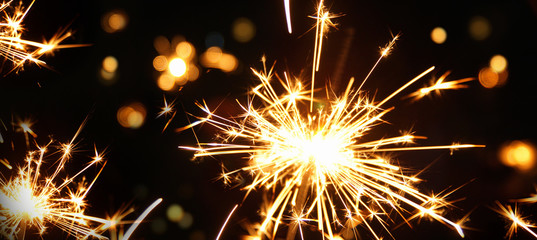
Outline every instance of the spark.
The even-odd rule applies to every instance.
[[[164,96],[164,105],[165,106],[161,107],[161,110],[157,116],[157,118],[161,117],[163,116],[168,117],[168,115],[171,115],[163,128],[162,132],[164,132],[167,128],[174,118],[176,114],[175,105],[175,100],[170,103],[169,104]]]
[[[433,92],[437,94],[439,94],[441,90],[466,88],[469,86],[461,84],[463,83],[475,80],[474,78],[464,78],[462,79],[445,82],[444,81],[449,75],[452,72],[448,71],[442,75],[435,83],[430,86],[422,88],[406,96],[405,98],[413,98],[414,101],[422,98],[432,93]]]
[[[25,30],[26,30],[22,22],[35,2],[35,0],[30,3],[27,7],[22,7],[22,2],[17,6],[13,6],[13,0],[0,3],[0,12],[4,15],[0,23],[0,54],[5,60],[13,63],[13,70],[21,69],[26,62],[30,62],[39,65],[45,64],[45,62],[39,59],[42,55],[53,52],[56,49],[82,46],[84,45],[60,45],[61,42],[72,35],[72,32],[65,29],[60,29],[49,41],[37,42],[25,39],[22,36]]]
[[[517,233],[517,228],[521,228],[525,230],[537,239],[537,234],[531,229],[537,227],[537,226],[528,221],[527,222],[527,217],[524,217],[520,214],[519,209],[515,204],[513,208],[510,204],[505,206],[498,202],[497,201],[497,205],[498,209],[493,209],[511,222],[506,236],[510,239],[513,235]]]
[[[105,165],[102,154],[95,149],[95,156],[78,172],[71,176],[61,176],[68,161],[72,160],[72,155],[75,150],[75,139],[84,124],[83,123],[69,144],[57,144],[58,152],[49,153],[49,149],[56,145],[56,141],[52,140],[43,146],[36,145],[36,150],[28,152],[23,165],[18,167],[16,172],[8,179],[0,178],[0,217],[5,220],[0,223],[0,231],[3,236],[9,239],[23,239],[27,228],[35,228],[40,235],[44,235],[50,224],[79,239],[88,238],[106,239],[97,231],[109,222],[101,218],[85,215],[84,212],[88,204],[85,199]],[[102,166],[89,185],[85,177],[81,176],[86,170],[102,163]],[[52,174],[48,175],[45,169],[55,169]],[[47,162],[53,162],[53,165],[47,166]],[[56,155],[57,159],[49,159]]]
[[[243,111],[241,117],[227,118],[217,115],[205,103],[197,105],[208,115],[180,129],[181,131],[203,123],[209,124],[219,130],[219,142],[198,142],[197,146],[180,146],[180,148],[193,151],[195,158],[229,155],[236,156],[249,155],[244,167],[228,171],[223,167],[222,179],[230,182],[231,176],[251,175],[251,182],[241,189],[246,190],[245,198],[255,190],[264,189],[270,200],[262,210],[262,220],[250,239],[261,239],[263,235],[273,240],[281,232],[280,226],[289,225],[287,239],[295,239],[298,230],[302,236],[302,225],[306,222],[313,224],[325,239],[338,239],[342,233],[360,224],[376,239],[383,239],[376,228],[380,227],[390,234],[388,227],[394,214],[403,218],[406,223],[415,218],[432,218],[452,228],[463,236],[462,221],[455,222],[442,215],[443,211],[453,203],[446,199],[448,194],[426,195],[415,186],[421,181],[417,174],[411,175],[408,169],[397,164],[395,160],[387,157],[387,153],[422,150],[453,150],[485,146],[470,144],[457,144],[433,146],[408,146],[425,137],[409,133],[368,141],[370,132],[386,122],[383,118],[395,108],[385,107],[386,103],[431,72],[435,67],[430,67],[381,100],[376,100],[360,89],[382,58],[388,56],[398,35],[381,50],[381,56],[357,90],[353,88],[354,78],[350,79],[344,92],[340,94],[327,92],[324,98],[314,97],[315,73],[318,69],[326,26],[335,26],[330,20],[332,15],[327,12],[321,1],[318,5],[313,65],[310,91],[306,89],[307,83],[284,72],[283,77],[274,72],[274,66],[267,68],[266,57],[262,58],[263,70],[250,69],[260,83],[250,90],[251,96],[246,103],[238,102]],[[313,112],[313,102],[322,106]]]

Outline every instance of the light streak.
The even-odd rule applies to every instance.
[[[284,6],[286,18],[286,20],[288,32],[290,35],[292,32],[291,14],[290,12],[290,0],[284,0]]]
[[[216,240],[219,240],[221,235],[223,232],[223,231],[229,220],[235,211],[238,207],[240,205],[236,204],[231,211],[225,221],[223,225],[216,238]]]
[[[345,231],[360,224],[375,239],[383,239],[375,228],[379,227],[389,233],[388,227],[392,215],[399,215],[406,223],[415,218],[430,217],[456,230],[463,237],[461,221],[455,222],[443,216],[443,210],[452,204],[445,198],[451,193],[443,195],[426,195],[415,186],[420,180],[417,175],[411,175],[407,169],[398,165],[395,160],[388,158],[385,152],[443,149],[452,151],[463,148],[484,147],[483,145],[457,144],[434,146],[407,146],[424,137],[408,134],[366,141],[369,132],[386,122],[383,117],[394,109],[383,105],[435,69],[430,67],[381,100],[376,100],[360,89],[381,60],[391,52],[398,35],[381,50],[381,55],[358,89],[353,90],[354,78],[350,79],[344,92],[340,94],[327,92],[324,98],[314,97],[315,74],[319,66],[323,40],[327,26],[335,26],[330,20],[332,16],[325,9],[321,0],[317,8],[315,41],[311,83],[311,90],[306,89],[307,84],[285,72],[282,77],[274,72],[274,66],[267,69],[265,56],[262,58],[263,70],[250,69],[261,83],[251,89],[251,96],[245,104],[238,101],[243,111],[241,118],[227,118],[217,115],[205,103],[197,105],[208,115],[184,127],[180,131],[205,123],[219,129],[219,142],[198,142],[198,146],[180,146],[180,148],[194,151],[194,158],[211,157],[221,155],[248,156],[244,167],[229,171],[223,166],[222,178],[228,185],[233,176],[251,175],[251,182],[241,189],[246,190],[245,198],[253,191],[264,188],[269,200],[261,212],[262,220],[251,239],[261,239],[264,235],[271,240],[281,235],[280,226],[290,225],[287,235],[288,240],[295,239],[298,230],[302,234],[301,226],[307,222],[314,224],[325,239],[337,239]],[[313,103],[323,106],[313,112]],[[438,87],[433,90],[447,89]]]
[[[162,198],[160,198],[155,201],[147,208],[144,211],[129,228],[122,239],[124,240],[128,240],[132,234],[139,225],[152,210],[158,205],[162,202]]]

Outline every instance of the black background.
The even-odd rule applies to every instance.
[[[225,116],[238,113],[233,98],[245,99],[246,90],[256,82],[249,67],[261,68],[260,58],[265,53],[269,63],[277,60],[277,71],[288,70],[296,75],[309,74],[314,34],[308,31],[314,22],[308,16],[314,13],[315,1],[291,0],[294,34],[287,34],[282,1],[84,1],[41,0],[35,3],[25,21],[25,38],[38,40],[52,36],[58,28],[69,24],[76,34],[65,43],[74,44],[92,44],[87,47],[64,49],[43,58],[50,69],[29,64],[21,72],[7,74],[0,79],[0,119],[7,124],[12,119],[30,117],[37,121],[33,128],[38,135],[37,142],[47,142],[49,135],[62,142],[69,141],[82,121],[89,115],[89,120],[80,137],[81,156],[90,155],[94,142],[98,149],[106,149],[108,163],[88,197],[88,214],[102,216],[126,203],[132,203],[140,211],[160,196],[165,200],[135,232],[133,239],[214,239],[227,215],[235,204],[242,202],[244,191],[224,187],[216,178],[220,172],[219,161],[210,158],[195,162],[190,161],[193,153],[178,149],[178,145],[194,145],[196,140],[191,132],[176,133],[173,129],[187,124],[185,112],[201,114],[193,103],[204,99],[213,106],[223,101],[220,111]],[[509,78],[502,88],[485,89],[476,81],[469,83],[470,89],[444,92],[442,97],[434,96],[415,103],[397,99],[389,102],[397,108],[384,119],[392,123],[374,131],[377,137],[395,135],[400,130],[413,129],[417,134],[430,137],[418,143],[425,145],[448,144],[455,142],[485,144],[487,148],[462,150],[454,153],[439,151],[397,154],[401,165],[418,170],[434,163],[421,177],[426,180],[420,185],[425,193],[466,185],[452,195],[452,199],[464,198],[446,215],[451,219],[457,219],[471,212],[466,239],[504,239],[507,223],[489,208],[494,202],[525,197],[534,192],[535,173],[522,173],[502,165],[497,158],[498,149],[504,143],[513,140],[528,140],[537,143],[534,118],[537,83],[537,3],[533,1],[335,1],[325,2],[332,12],[344,15],[336,20],[339,30],[332,30],[326,41],[318,79],[330,79],[348,31],[352,27],[354,33],[342,76],[343,80],[353,77],[362,80],[378,56],[379,48],[391,39],[390,32],[403,34],[390,57],[383,61],[364,88],[377,92],[377,96],[385,96],[430,66],[436,66],[434,77],[452,69],[452,79],[476,76],[494,54],[502,54],[509,62]],[[218,32],[224,36],[224,50],[235,55],[241,63],[237,72],[229,74],[205,69],[198,80],[189,83],[179,92],[165,93],[158,88],[152,61],[157,54],[152,41],[160,35],[170,38],[181,34],[201,52],[206,49],[205,38],[210,32]],[[410,227],[404,225],[391,230],[396,239],[460,239],[456,232],[437,222],[425,220]],[[237,239],[246,232],[239,224],[246,220],[255,221],[261,193],[254,193],[233,216],[221,239]],[[148,112],[146,121],[140,129],[126,129],[117,124],[116,113],[119,107],[133,101],[143,102]],[[9,159],[14,166],[23,158],[25,147],[23,134],[7,131],[1,132],[6,139],[0,157]],[[123,31],[110,34],[101,29],[101,16],[114,9],[123,9],[130,20]],[[257,30],[255,38],[247,43],[236,42],[231,35],[231,23],[239,17],[246,17],[253,21]],[[118,79],[113,85],[101,84],[99,73],[102,59],[109,55],[115,56],[119,60]],[[468,32],[469,20],[475,16],[484,16],[491,22],[492,34],[483,41],[472,40]],[[179,204],[193,216],[193,225],[185,230],[166,219],[166,208],[172,204]],[[156,118],[164,97],[177,100],[179,112],[167,131],[160,133],[167,119]],[[448,33],[447,41],[441,45],[433,43],[428,35],[435,26],[442,26]],[[166,225],[166,232],[158,234],[151,229],[155,222]],[[524,206],[525,213],[537,221],[536,207]],[[195,129],[202,139],[210,140],[214,132]],[[531,236],[522,230],[516,237],[522,240]],[[54,231],[44,239],[66,238],[62,235],[55,236]],[[364,239],[369,239],[366,229],[359,227]],[[425,79],[414,86],[414,90],[426,83]],[[89,170],[89,176],[98,170]],[[8,63],[3,71],[9,71]]]

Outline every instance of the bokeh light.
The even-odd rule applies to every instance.
[[[255,26],[253,22],[247,18],[242,17],[235,20],[232,25],[232,34],[234,39],[239,42],[244,43],[251,41],[254,37],[256,32],[256,30]]]
[[[128,17],[126,13],[122,10],[114,10],[107,13],[102,17],[101,22],[102,27],[105,32],[110,33],[114,33],[122,30],[126,28],[128,21]]]
[[[182,207],[178,204],[171,204],[167,209],[166,214],[168,218],[169,221],[174,222],[180,222],[183,217],[184,213],[184,211]]]
[[[118,60],[113,56],[108,56],[103,59],[102,66],[103,70],[107,72],[114,72],[117,70],[118,66]]]
[[[506,83],[508,75],[508,72],[505,70],[501,72],[497,72],[492,69],[493,68],[487,67],[485,67],[480,70],[478,77],[478,79],[480,83],[483,87],[488,88],[500,87],[504,85]]]
[[[469,25],[469,31],[470,35],[473,39],[478,41],[482,41],[488,38],[490,35],[492,31],[492,27],[488,19],[484,17],[480,16],[475,16],[470,20]]]
[[[184,212],[184,213],[181,219],[178,223],[179,227],[181,227],[183,229],[187,229],[191,227],[193,223],[194,220],[192,214],[188,212]]]
[[[171,47],[171,44],[169,40],[166,37],[162,36],[157,36],[154,41],[154,48],[162,55],[170,54],[169,53]]]
[[[185,38],[181,36],[174,37],[171,41],[167,38],[163,36],[157,36],[154,41],[154,47],[160,55],[156,56],[152,61],[154,69],[161,73],[157,78],[157,84],[161,90],[168,91],[173,91],[179,86],[183,86],[189,81],[193,81],[199,78],[200,74],[199,68],[196,64],[196,50],[193,44],[185,40]]]
[[[507,70],[507,66],[508,64],[507,59],[503,56],[499,54],[496,55],[495,55],[490,59],[490,63],[489,64],[491,69],[496,72],[499,73],[503,72],[503,71]]]
[[[527,171],[535,167],[535,160],[536,150],[533,144],[527,141],[516,140],[505,144],[500,150],[499,157],[502,163],[507,166],[512,167],[518,170],[523,171]]]
[[[171,74],[172,75],[176,77],[180,77],[184,75],[186,72],[187,68],[186,64],[184,60],[180,58],[173,58],[169,63],[168,68]]]
[[[447,33],[444,28],[440,27],[435,27],[431,32],[430,36],[432,41],[437,44],[442,44],[446,41],[447,37]]]
[[[224,72],[232,72],[236,70],[238,66],[238,61],[235,56],[228,53],[224,53],[221,48],[217,47],[209,47],[200,57],[200,62],[204,67],[209,68],[214,68],[222,70]]]
[[[101,81],[105,84],[109,84],[113,83],[116,78],[116,73],[118,69],[119,64],[117,59],[113,56],[108,56],[103,59],[100,71],[100,78],[105,81]]]
[[[170,91],[174,89],[175,85],[175,77],[170,74],[166,73],[164,73],[159,76],[157,80],[157,84],[160,89],[166,91]]]
[[[178,57],[187,60],[191,60],[195,55],[195,50],[194,46],[190,43],[186,41],[182,41],[178,43],[175,49],[176,53]]]
[[[158,55],[160,56],[155,57],[153,61],[153,65],[154,69],[161,72],[166,70],[168,66],[168,61],[166,57],[162,55]]]
[[[125,105],[118,109],[117,114],[117,121],[121,126],[126,128],[137,129],[141,127],[145,121],[146,116],[147,112],[145,106],[138,102],[134,102],[127,105]]]

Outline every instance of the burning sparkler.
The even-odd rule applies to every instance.
[[[51,141],[43,146],[37,146],[37,150],[28,152],[25,160],[25,164],[19,167],[15,175],[8,179],[0,179],[0,216],[5,219],[0,224],[0,229],[3,236],[9,239],[24,239],[26,228],[35,228],[40,235],[44,234],[49,224],[54,226],[78,238],[84,238],[93,237],[101,239],[105,239],[97,229],[108,222],[104,219],[90,216],[83,214],[87,205],[85,198],[105,165],[102,155],[95,149],[95,156],[77,173],[72,176],[65,176],[61,177],[63,170],[76,148],[75,139],[82,129],[83,123],[70,142],[58,145],[59,152],[49,153],[49,149],[57,142]],[[83,176],[81,180],[74,181],[88,169],[99,164],[103,164],[99,172],[89,184]],[[53,174],[47,175],[44,170],[47,162],[54,162],[55,166]],[[47,159],[53,157],[58,155],[58,159]]]
[[[5,1],[0,4],[0,11],[3,15],[2,20],[0,20],[0,54],[5,60],[13,63],[13,69],[21,69],[26,62],[31,62],[41,66],[45,62],[39,59],[43,55],[51,52],[55,49],[73,47],[81,45],[60,45],[58,44],[73,34],[66,29],[61,29],[49,40],[41,43],[24,39],[22,35],[25,29],[22,23],[24,19],[33,5],[35,0],[30,3],[28,7],[23,7],[22,2],[17,6],[12,6],[13,0]]]
[[[3,178],[7,175],[2,172],[0,180],[0,234],[7,239],[16,239],[21,240],[25,239],[27,229],[35,228],[38,234],[43,236],[50,225],[56,227],[77,239],[86,239],[90,238],[103,239],[109,239],[102,234],[108,230],[114,239],[127,240],[136,228],[149,212],[161,202],[160,198],[144,211],[136,221],[127,221],[123,220],[126,216],[134,211],[132,208],[121,210],[106,219],[87,215],[84,213],[88,204],[86,200],[87,195],[105,166],[105,161],[95,146],[94,155],[79,172],[71,176],[63,175],[64,169],[76,150],[76,139],[83,127],[83,123],[69,143],[58,143],[52,140],[43,146],[36,146],[36,150],[28,152],[23,165],[18,167],[16,173],[8,179]],[[102,165],[94,178],[89,183],[82,174],[87,170],[100,164]],[[19,122],[20,127],[25,133],[29,132],[35,135],[27,121]],[[121,230],[119,237],[117,228],[128,224],[132,224],[125,234]],[[2,159],[2,163],[11,171],[12,168],[8,161]],[[49,153],[54,146],[58,146],[58,151]],[[46,169],[53,169],[53,174],[48,174]],[[49,162],[54,165],[48,166]]]
[[[414,186],[420,181],[416,174],[412,175],[384,153],[391,152],[439,149],[455,150],[463,148],[482,147],[481,145],[461,144],[434,146],[406,146],[424,138],[411,133],[369,141],[363,141],[370,131],[384,122],[384,116],[392,111],[394,107],[385,107],[386,103],[408,87],[431,72],[435,67],[429,68],[380,101],[376,100],[360,89],[381,60],[389,54],[398,35],[381,51],[381,55],[358,89],[353,88],[354,78],[350,79],[344,92],[340,94],[327,92],[325,98],[314,97],[315,74],[319,67],[323,39],[328,27],[333,26],[332,17],[321,2],[317,7],[315,44],[311,82],[311,90],[299,79],[284,72],[282,77],[274,72],[274,65],[268,69],[263,56],[263,70],[251,69],[260,83],[251,89],[251,97],[247,103],[238,103],[244,112],[239,121],[235,118],[230,119],[217,115],[205,103],[197,105],[208,115],[187,126],[191,127],[204,123],[212,125],[221,131],[220,142],[200,143],[195,147],[179,147],[195,152],[194,157],[225,155],[249,155],[245,167],[229,171],[223,166],[222,179],[227,183],[242,173],[252,175],[251,182],[243,188],[248,196],[253,190],[266,189],[268,202],[262,213],[262,222],[255,228],[257,240],[265,237],[272,239],[281,233],[280,227],[288,225],[287,240],[293,240],[298,233],[303,238],[303,225],[315,225],[325,239],[348,237],[348,231],[352,235],[356,226],[361,225],[376,239],[382,239],[376,228],[383,228],[391,235],[387,229],[393,213],[408,221],[415,218],[430,217],[456,230],[463,237],[461,222],[450,220],[442,215],[443,210],[452,203],[445,199],[451,192],[441,195],[426,195]],[[448,86],[441,85],[446,73],[435,85],[420,92],[420,96],[443,89],[456,88],[464,81],[449,82]],[[319,104],[321,108],[314,110],[313,103]]]

